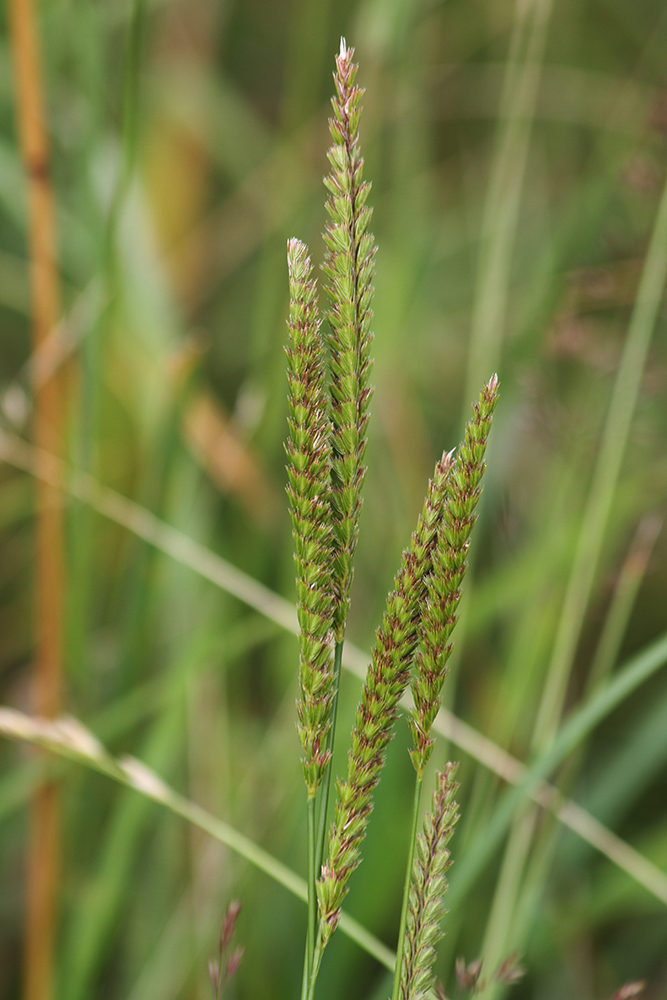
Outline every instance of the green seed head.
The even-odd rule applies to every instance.
[[[446,873],[452,862],[447,847],[459,815],[454,796],[458,787],[455,781],[456,765],[448,762],[442,772],[436,773],[436,788],[433,798],[432,811],[424,816],[422,832],[418,835],[410,885],[406,929],[406,936],[402,962],[400,992],[401,1000],[427,1000],[434,983],[433,966],[435,959],[435,945],[442,936],[440,922],[444,912],[443,899],[447,889]]]
[[[482,391],[478,402],[473,406],[473,418],[467,425],[463,442],[447,479],[442,515],[439,524],[437,544],[434,549],[431,572],[426,581],[426,595],[420,627],[419,646],[412,686],[414,706],[411,712],[410,725],[414,746],[411,757],[417,773],[422,776],[432,750],[431,728],[440,707],[440,695],[452,646],[450,637],[457,620],[462,581],[466,571],[469,537],[476,519],[475,509],[481,493],[480,483],[485,467],[483,460],[493,412],[497,399],[498,380],[495,374]]]
[[[297,602],[300,656],[300,699],[298,703],[298,731],[305,754],[302,764],[309,797],[315,796],[330,757],[327,745],[334,685],[332,658],[333,630],[333,580],[332,576],[333,542],[330,501],[330,425],[327,413],[324,350],[318,313],[316,288],[307,248],[296,239],[288,242],[288,262],[290,289],[288,363],[289,406],[287,452],[288,492],[295,550]]]
[[[329,836],[329,854],[317,890],[325,944],[335,929],[350,875],[359,863],[361,846],[372,807],[373,792],[380,778],[386,748],[391,738],[400,700],[409,682],[410,669],[417,645],[421,610],[427,595],[426,581],[431,573],[448,480],[453,464],[451,455],[443,455],[435,470],[421,515],[409,546],[404,552],[376,639],[356,716],[348,762],[347,779],[339,782],[335,818]]]
[[[360,154],[358,131],[362,90],[355,85],[357,67],[352,61],[354,52],[342,39],[334,76],[336,93],[332,101],[334,116],[329,122],[333,144],[328,154],[330,172],[325,181],[329,196],[326,207],[329,219],[324,235],[326,251],[323,269],[327,279],[330,371],[332,436],[332,507],[335,547],[334,569],[336,594],[335,629],[337,641],[342,641],[348,611],[361,501],[361,489],[365,474],[364,457],[369,404],[372,391],[370,384],[371,306],[373,287],[375,245],[373,237],[367,232],[372,210],[366,204],[371,185],[363,180],[363,159]]]

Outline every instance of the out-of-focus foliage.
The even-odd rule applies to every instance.
[[[626,333],[667,170],[666,15],[659,0],[446,0],[155,0],[146,7],[137,79],[126,71],[133,3],[43,0],[40,10],[65,306],[74,345],[67,363],[67,458],[293,600],[294,582],[283,443],[286,431],[286,239],[295,235],[320,253],[331,73],[341,33],[355,46],[365,96],[361,130],[377,245],[373,402],[349,635],[368,649],[402,548],[408,541],[437,455],[457,443],[473,396],[496,368],[501,384],[479,526],[445,700],[457,714],[523,760],[537,743],[534,730]],[[305,873],[305,807],[296,730],[297,641],[76,501],[67,502],[67,708],[96,730],[114,752],[132,752],[197,801]],[[177,1000],[209,997],[207,965],[228,900],[243,899],[236,936],[246,950],[228,995],[257,1000],[298,995],[306,908],[201,834],[99,776],[70,769],[63,780],[64,824],[58,1000]],[[650,999],[665,995],[666,908],[549,817],[537,816],[512,895],[502,887],[500,853],[447,918],[438,974],[453,991],[455,955],[472,960],[485,948],[523,952],[527,974],[512,996],[604,1000],[624,981],[645,978]],[[656,537],[646,515],[664,516],[667,481],[667,352],[664,306],[659,312],[569,677],[567,707],[587,694],[593,662],[600,677],[665,630],[666,542]],[[563,790],[665,870],[667,863],[667,688],[664,670],[610,717],[561,776]],[[29,295],[25,190],[17,144],[9,43],[4,24],[0,52],[0,397],[3,424],[28,434]],[[0,466],[0,680],[3,702],[26,709],[33,645],[33,488],[27,475]],[[397,931],[412,772],[403,720],[381,783],[360,869],[350,882],[349,911],[392,946]],[[20,996],[25,806],[36,779],[22,750],[3,744],[0,792],[0,997]],[[451,886],[503,790],[481,766],[463,754],[458,774],[462,818],[452,841]],[[320,998],[387,996],[387,974],[339,934],[327,950],[318,987]],[[359,684],[345,677],[334,767],[341,774]],[[504,918],[502,940],[486,935],[493,900]],[[459,752],[436,742],[434,767]]]

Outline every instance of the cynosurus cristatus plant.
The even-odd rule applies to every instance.
[[[323,336],[315,281],[307,248],[297,240],[288,241],[290,299],[287,348],[289,396],[288,487],[295,548],[300,661],[300,696],[297,708],[308,810],[308,924],[301,1000],[313,999],[324,948],[337,928],[349,878],[361,859],[360,851],[401,699],[411,686],[413,702],[410,723],[414,746],[410,752],[416,773],[412,826],[394,981],[393,1000],[418,1000],[429,992],[449,857],[447,846],[456,820],[454,765],[448,764],[437,776],[432,812],[424,818],[422,834],[417,833],[422,782],[432,747],[430,729],[438,711],[461,590],[484,467],[484,455],[498,388],[496,375],[484,386],[457,454],[447,453],[438,461],[417,526],[403,554],[376,638],[351,736],[346,778],[339,780],[326,860],[324,854],[338,686],[358,530],[370,396],[370,352],[375,244],[368,228],[371,216],[358,135],[362,90],[357,86],[353,50],[342,40],[336,63],[327,188],[329,221],[324,234],[328,337]]]

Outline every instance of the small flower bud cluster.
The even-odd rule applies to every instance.
[[[331,170],[325,181],[329,194],[327,208],[330,218],[324,237],[326,250],[323,268],[328,280],[327,289],[331,305],[326,315],[331,331],[329,340],[332,410],[332,508],[336,546],[334,567],[337,598],[335,613],[336,641],[342,641],[349,605],[349,595],[352,578],[352,562],[357,540],[361,489],[365,473],[363,462],[371,387],[369,382],[371,365],[370,352],[375,244],[368,228],[372,211],[366,204],[371,185],[362,180],[363,160],[360,154],[358,132],[362,91],[354,82],[358,66],[352,63],[353,52],[342,39],[334,75],[336,94],[332,100],[334,115],[329,124],[333,142],[328,154]]]
[[[346,782],[339,781],[335,818],[329,837],[329,854],[317,887],[323,944],[327,943],[336,928],[349,877],[359,863],[360,847],[372,808],[372,793],[378,782],[384,761],[384,752],[391,737],[400,699],[409,681],[410,666],[417,644],[421,606],[426,595],[426,580],[431,570],[433,552],[436,544],[448,478],[452,469],[452,459],[446,454],[437,465],[417,527],[403,556],[376,640],[352,734],[352,746],[348,756],[348,773]]]
[[[486,984],[480,979],[483,965],[483,961],[480,957],[468,963],[462,956],[458,956],[455,963],[455,971],[458,989],[467,991],[472,995],[476,992],[479,985]]]
[[[434,983],[433,965],[435,958],[435,945],[442,935],[440,921],[444,911],[443,900],[447,887],[446,873],[451,864],[447,846],[459,815],[454,796],[458,786],[455,781],[456,765],[448,762],[442,772],[437,773],[432,812],[424,815],[423,830],[418,836],[412,872],[407,915],[406,934],[401,973],[400,1000],[427,1000]]]
[[[516,985],[525,975],[525,968],[520,962],[520,952],[513,952],[504,959],[491,977],[489,981],[481,976],[483,964],[482,959],[478,958],[468,963],[463,956],[457,957],[455,964],[455,971],[457,983],[460,991],[471,997],[485,992],[491,983],[497,983],[507,986]],[[623,994],[619,992],[610,1000],[629,1000],[630,996],[635,997],[638,993]]]
[[[213,993],[214,1000],[221,1000],[226,986],[235,974],[241,961],[244,951],[243,947],[237,947],[232,951],[233,939],[236,927],[236,923],[242,904],[237,900],[233,900],[229,905],[222,921],[218,944],[218,950],[217,959],[209,961],[209,972]]]
[[[483,460],[498,392],[498,380],[495,374],[482,391],[479,402],[473,406],[474,417],[467,425],[464,442],[460,446],[453,470],[447,481],[446,511],[440,525],[438,541],[433,557],[433,571],[427,581],[427,597],[423,611],[420,643],[412,686],[414,705],[409,722],[415,746],[410,755],[418,775],[422,776],[432,750],[431,727],[440,707],[440,693],[446,674],[446,665],[452,649],[449,639],[458,617],[457,610],[461,595],[460,587],[466,571],[470,534],[476,519],[475,509],[481,493],[480,483],[485,467]]]
[[[332,654],[333,586],[331,567],[333,543],[330,504],[330,426],[327,414],[324,347],[320,330],[315,283],[306,247],[296,239],[288,242],[288,260],[290,291],[288,362],[289,410],[289,434],[286,448],[288,459],[288,491],[295,549],[300,658],[300,680],[301,698],[298,704],[298,731],[305,753],[302,763],[309,798],[314,797],[331,757],[327,745],[334,685]]]

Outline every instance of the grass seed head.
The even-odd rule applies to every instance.
[[[330,499],[330,425],[327,413],[324,349],[318,312],[316,288],[307,248],[297,240],[287,242],[290,290],[288,358],[289,409],[287,451],[288,491],[295,549],[300,658],[300,699],[298,703],[298,731],[305,754],[302,763],[309,798],[315,796],[330,757],[327,745],[334,685],[332,657],[333,630],[333,582],[331,566],[333,553]]]
[[[435,959],[435,945],[442,935],[440,923],[444,911],[443,900],[447,887],[446,873],[451,863],[447,846],[459,816],[454,796],[458,786],[455,781],[456,765],[448,762],[441,772],[436,773],[436,788],[433,798],[432,811],[424,816],[422,832],[418,835],[411,877],[406,927],[406,935],[401,972],[400,1000],[426,1000],[434,984],[433,966]]]
[[[421,608],[426,595],[426,581],[432,568],[433,553],[437,542],[448,478],[453,467],[453,457],[445,454],[437,464],[417,526],[409,546],[404,552],[376,639],[356,716],[348,759],[348,773],[345,781],[339,781],[335,818],[329,835],[329,855],[317,887],[324,944],[328,941],[336,928],[349,877],[360,861],[360,849],[372,807],[372,794],[379,780],[384,761],[384,753],[391,738],[400,699],[407,687],[412,660],[416,649]]]
[[[329,350],[332,432],[332,510],[334,523],[335,553],[334,563],[336,590],[335,622],[336,640],[342,641],[349,605],[353,558],[357,540],[362,486],[365,475],[364,456],[371,394],[370,377],[371,362],[370,354],[375,243],[368,229],[372,212],[366,203],[371,186],[363,179],[363,159],[360,154],[358,130],[362,90],[354,84],[358,67],[352,61],[354,52],[342,39],[334,76],[336,92],[332,100],[334,116],[329,122],[333,144],[328,153],[330,171],[324,182],[329,194],[326,206],[330,218],[324,234],[325,250],[324,269],[329,306],[326,316],[330,327]]]
[[[480,482],[485,468],[483,459],[498,391],[498,380],[495,374],[481,392],[479,400],[473,407],[473,417],[466,427],[465,436],[446,482],[446,493],[440,518],[437,543],[433,551],[432,570],[426,581],[426,593],[420,629],[420,640],[412,686],[414,706],[411,713],[410,724],[414,745],[411,755],[417,773],[422,776],[432,750],[431,728],[440,707],[440,693],[446,674],[446,667],[452,648],[450,637],[458,618],[458,607],[461,595],[461,584],[467,568],[467,556],[470,534],[476,519],[475,509],[481,494]]]

